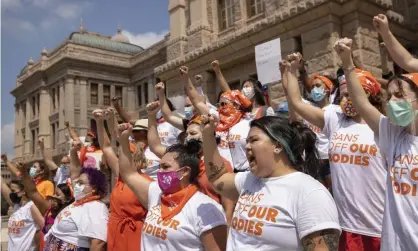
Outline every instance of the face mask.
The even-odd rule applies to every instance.
[[[414,120],[417,113],[417,112],[413,110],[411,102],[415,101],[416,100],[409,101],[405,100],[399,101],[392,101],[392,100],[387,103],[388,113],[389,117],[392,122],[400,126],[404,127],[410,124]]]
[[[193,116],[194,115],[193,112],[193,108],[191,107],[185,107],[184,110],[184,114],[186,119],[190,120]]]
[[[318,102],[324,99],[325,95],[326,95],[325,92],[324,88],[316,87],[314,87],[311,92],[311,97],[313,101]]]
[[[177,171],[170,171],[166,172],[158,171],[157,174],[158,185],[165,195],[166,194],[171,194],[179,190],[181,180],[179,178],[177,173],[181,170],[181,169]]]
[[[185,144],[187,147],[188,148],[196,149],[196,152],[199,152],[201,150],[202,144],[202,140],[197,138],[190,138],[185,140]]]
[[[35,167],[31,167],[29,173],[29,174],[33,179],[35,177],[37,173],[37,169]]]
[[[22,198],[18,195],[18,192],[11,192],[9,195],[11,201],[15,204],[20,204]]]
[[[255,93],[254,88],[252,87],[244,87],[242,90],[242,92],[244,95],[245,96],[249,99],[252,99],[254,97]]]
[[[77,201],[85,197],[86,197],[86,193],[83,191],[85,187],[85,185],[77,184],[75,184],[73,191],[74,189],[74,197],[75,201]]]
[[[358,115],[358,113],[353,104],[351,100],[342,99],[344,100],[341,100],[340,104],[342,111],[346,116],[350,117],[354,117]]]
[[[84,146],[86,147],[90,147],[92,144],[92,142],[84,142]]]
[[[157,112],[156,116],[157,120],[160,120],[163,116],[162,112],[160,111],[158,112]]]

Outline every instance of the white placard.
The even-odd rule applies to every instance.
[[[279,63],[281,59],[281,47],[280,38],[278,38],[255,46],[255,54],[258,80],[264,85],[281,80],[281,74],[279,68]]]

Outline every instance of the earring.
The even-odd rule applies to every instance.
[[[275,154],[279,154],[281,151],[281,149],[277,148],[275,148],[274,151]]]

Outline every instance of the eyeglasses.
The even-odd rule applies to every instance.
[[[219,102],[221,103],[217,103],[217,107],[222,107],[228,105],[228,103],[226,102]]]

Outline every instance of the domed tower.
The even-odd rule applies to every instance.
[[[122,29],[120,25],[118,25],[117,35],[116,33],[111,39],[113,41],[115,41],[125,43],[130,43],[130,41],[128,37],[122,34]]]

